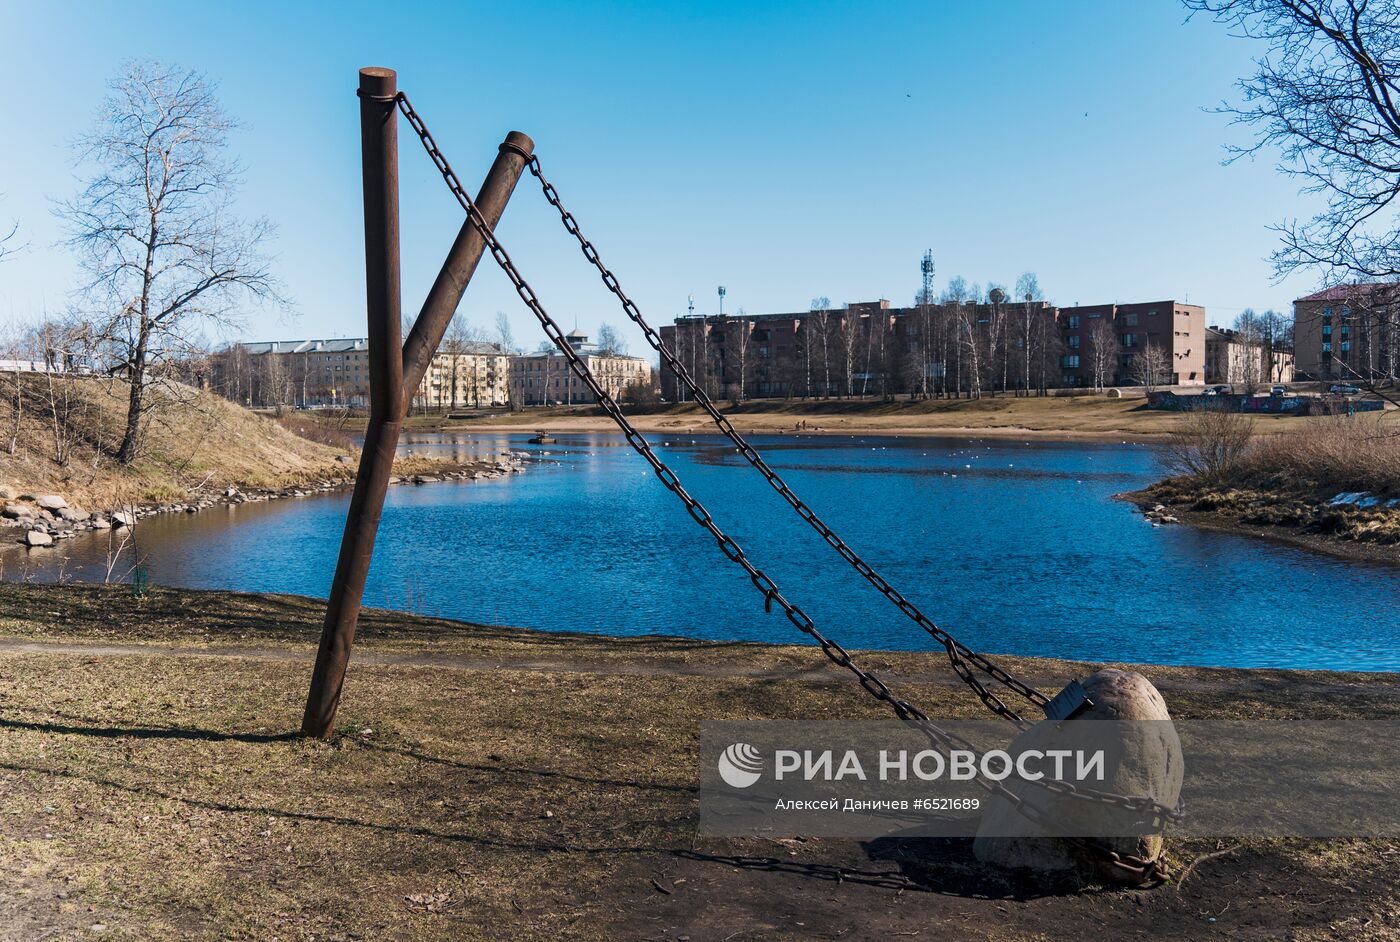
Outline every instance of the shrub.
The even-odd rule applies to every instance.
[[[1283,488],[1322,489],[1341,491],[1365,491],[1387,494],[1400,494],[1400,432],[1383,424],[1344,416],[1336,416],[1311,421],[1305,428],[1259,440],[1249,452],[1244,469],[1252,475],[1268,476]]]
[[[1169,438],[1163,461],[1171,473],[1191,476],[1205,482],[1223,481],[1238,467],[1253,437],[1253,420],[1245,414],[1223,411],[1208,410],[1192,412],[1185,419],[1181,427]]]

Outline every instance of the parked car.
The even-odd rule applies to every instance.
[[[1282,397],[1286,395],[1288,391],[1286,386],[1281,384],[1276,384],[1271,387],[1270,394],[1271,397]]]
[[[1233,394],[1233,389],[1231,385],[1225,384],[1221,384],[1208,387],[1205,391],[1205,395],[1229,395]]]
[[[1360,395],[1362,391],[1360,388],[1349,384],[1334,384],[1329,387],[1328,394],[1348,396]]]

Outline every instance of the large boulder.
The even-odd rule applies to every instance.
[[[68,507],[66,500],[62,496],[56,495],[44,495],[38,497],[36,502],[39,507],[46,510],[55,511]]]
[[[1086,784],[1094,789],[1129,796],[1148,796],[1165,807],[1177,806],[1185,769],[1180,742],[1161,694],[1143,675],[1133,672],[1105,668],[1082,682],[1092,706],[1061,724],[1046,719],[1021,733],[1007,751],[1014,757],[1031,748],[1043,751],[1085,745],[1085,735],[1093,733],[1096,747],[1106,747],[1106,781]],[[1031,783],[1008,778],[1007,787],[1060,825],[1050,833],[1030,822],[1005,799],[993,795],[986,803],[973,849],[979,860],[1000,866],[1040,871],[1095,870],[1100,877],[1116,882],[1144,882],[1057,834],[1096,835],[1110,833],[1118,824],[1120,836],[1094,837],[1094,842],[1122,855],[1154,860],[1162,853],[1162,833],[1136,834],[1130,824],[1137,816],[1135,812],[1053,795]],[[1106,720],[1121,721],[1107,728],[1109,742],[1103,740],[1101,731],[1080,728],[1080,724]]]
[[[25,518],[29,518],[34,516],[34,509],[23,503],[8,503],[1,512],[6,517],[14,519]]]
[[[137,519],[133,513],[125,511],[119,511],[111,514],[111,521],[114,526],[119,528],[124,527],[134,527]]]
[[[40,530],[28,530],[25,535],[25,544],[31,547],[39,547],[52,545],[54,539],[47,533]]]

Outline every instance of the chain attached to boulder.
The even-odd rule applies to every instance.
[[[521,274],[467,192],[404,93],[397,94],[397,104],[484,243],[521,298],[577,376],[596,398],[599,406],[617,424],[631,447],[650,465],[661,483],[681,500],[691,518],[711,535],[724,555],[744,570],[769,609],[776,604],[797,629],[814,640],[831,663],[850,672],[866,691],[920,731],[936,747],[944,751],[960,749],[977,752],[976,747],[962,737],[937,727],[920,709],[897,696],[879,676],[860,667],[841,645],[822,634],[811,617],[782,594],[775,581],[749,559],[742,547],[719,527],[707,509],[686,490],[673,470],[660,460],[652,447],[632,425],[614,399],[597,380]],[[1034,784],[1057,796],[1104,804],[1134,812],[1142,826],[1159,829],[1179,815],[1147,796],[1127,796],[1078,787],[1069,782],[1044,779]],[[1164,868],[1163,862],[1122,855],[1086,838],[1065,838],[1091,856],[1147,880]],[[1005,799],[1031,822],[1052,828],[1047,814],[997,781],[979,774],[974,781],[986,791]],[[960,656],[973,653],[953,642]]]

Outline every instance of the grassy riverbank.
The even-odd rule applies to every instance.
[[[1196,426],[1184,430],[1168,445],[1168,460],[1186,472],[1125,496],[1147,510],[1163,508],[1153,516],[1169,515],[1194,525],[1274,538],[1348,558],[1400,564],[1400,426],[1382,419],[1321,418],[1306,427],[1270,437],[1251,436],[1252,426],[1242,417],[1201,416]]]
[[[1182,426],[1186,414],[1147,409],[1141,395],[1115,399],[1098,394],[1068,397],[1029,397],[1001,396],[970,400],[881,401],[877,400],[756,400],[736,405],[722,404],[723,410],[741,431],[759,433],[793,433],[801,424],[803,433],[917,435],[1099,441],[1163,441]],[[617,427],[595,407],[542,407],[457,420],[431,415],[410,417],[408,428],[465,430],[530,431],[545,429],[554,432],[614,431]],[[689,403],[627,412],[638,429],[648,432],[714,432],[713,423],[696,405]],[[1270,415],[1259,420],[1258,428],[1264,435],[1307,426],[1310,418]]]
[[[1162,938],[1400,939],[1391,842],[1250,840],[1220,857],[1216,841],[1174,841],[1169,850],[1178,873],[1198,861],[1185,884],[1135,892],[1026,884],[976,864],[964,842],[696,839],[696,746],[699,719],[881,717],[878,706],[809,648],[542,634],[379,612],[365,614],[335,743],[306,742],[295,735],[323,603],[302,598],[156,589],[138,599],[122,588],[0,586],[0,938],[409,939],[583,938],[730,939],[932,937],[953,932],[966,939],[1118,938],[1140,933]],[[1144,667],[1179,717],[1400,717],[1400,675]],[[972,698],[929,655],[877,652],[863,657],[935,716],[976,716]],[[1009,665],[1048,688],[1089,669],[1083,664],[1012,658]]]
[[[253,491],[350,482],[359,456],[350,433],[322,422],[309,425],[256,414],[218,396],[178,384],[154,385],[147,394],[150,407],[140,456],[130,465],[121,465],[113,458],[125,424],[128,388],[123,381],[102,377],[61,377],[61,388],[50,390],[46,374],[0,374],[0,484],[20,494],[56,494],[90,510],[197,500],[219,494],[228,487]],[[401,474],[429,473],[446,467],[445,463],[416,457],[396,470]]]

